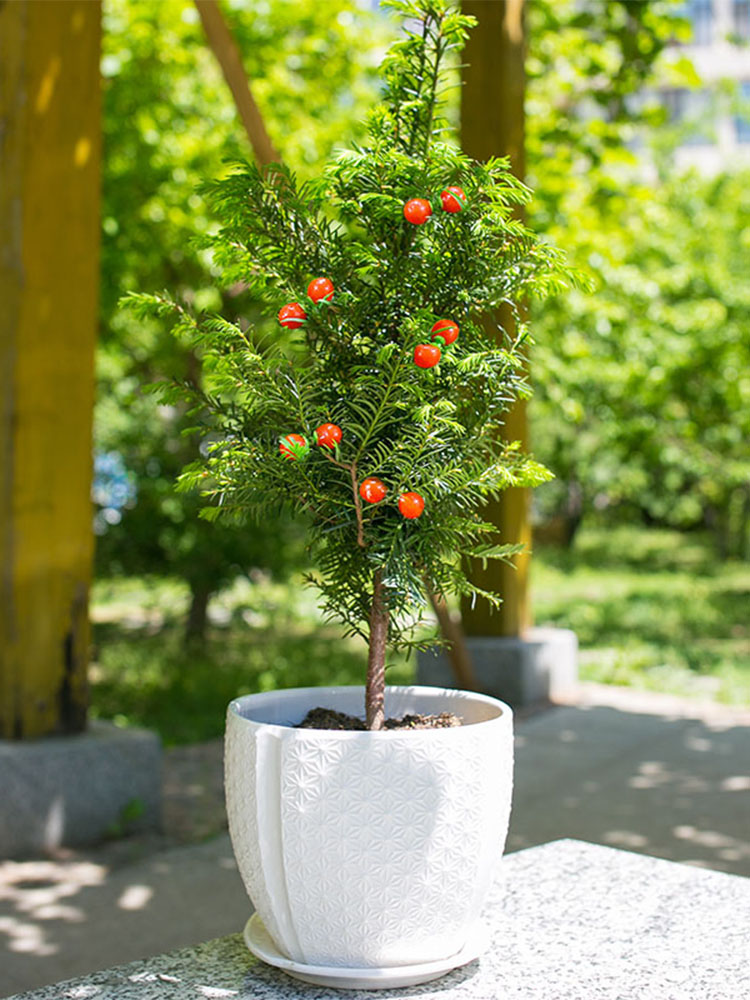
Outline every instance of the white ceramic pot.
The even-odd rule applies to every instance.
[[[390,687],[386,694],[386,715],[453,711],[464,719],[464,726],[448,729],[370,732],[293,729],[309,710],[318,705],[362,716],[365,695],[361,686],[285,690],[237,698],[228,708],[225,759],[226,792],[230,831],[240,871],[251,900],[280,953],[304,965],[383,969],[441,961],[459,952],[474,929],[491,877],[491,870],[502,854],[509,820],[512,785],[512,711],[503,703],[485,695],[426,687]]]

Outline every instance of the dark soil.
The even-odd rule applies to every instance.
[[[327,708],[317,707],[308,712],[304,719],[296,728],[305,728],[327,730],[343,730],[366,731],[366,724],[361,718]],[[450,728],[463,725],[463,720],[452,713],[445,712],[438,715],[407,715],[401,718],[390,718],[385,721],[385,730],[416,730]]]

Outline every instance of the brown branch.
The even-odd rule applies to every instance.
[[[351,480],[358,528],[357,540],[360,547],[364,548],[366,544],[364,537],[363,520],[362,508],[359,493],[357,479],[357,472],[356,461],[350,467]]]
[[[360,547],[366,547],[366,543],[364,538],[363,517],[362,508],[358,488],[356,461],[350,464],[344,463],[334,458],[329,451],[324,448],[322,453],[332,464],[350,473],[354,503],[357,520],[357,541]]]
[[[389,620],[389,616],[382,578],[382,569],[378,568],[374,574],[373,589],[373,597],[369,619],[370,631],[365,701],[367,729],[372,730],[380,730],[384,727],[385,717],[384,707],[385,687],[385,662]]]
[[[323,446],[322,453],[326,459],[330,461],[330,462],[343,470],[350,471],[350,465],[346,463],[340,461],[335,458],[334,457],[327,446]]]
[[[208,42],[220,66],[233,97],[235,105],[242,122],[258,163],[263,166],[281,159],[268,134],[261,114],[251,92],[238,47],[226,23],[216,0],[193,0],[199,13]]]

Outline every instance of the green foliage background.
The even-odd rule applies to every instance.
[[[595,278],[596,292],[553,301],[534,313],[532,420],[534,452],[558,477],[538,492],[538,518],[550,522],[563,517],[570,538],[583,517],[605,516],[608,523],[635,518],[685,528],[710,527],[718,553],[748,556],[748,303],[744,275],[750,272],[746,176],[683,179],[675,173],[671,151],[678,135],[656,103],[631,100],[655,75],[674,85],[695,86],[698,78],[685,59],[657,60],[669,38],[690,36],[678,4],[663,0],[581,5],[568,0],[530,0],[527,137],[529,179],[536,195],[527,209],[532,227],[546,233]],[[196,516],[198,500],[172,490],[181,465],[195,456],[196,441],[180,436],[186,422],[183,408],[161,408],[140,390],[166,372],[189,373],[193,358],[156,324],[136,323],[114,305],[124,291],[176,287],[198,307],[261,320],[260,308],[238,289],[218,297],[210,266],[190,241],[211,226],[199,183],[222,174],[224,155],[248,153],[229,95],[191,4],[183,0],[105,0],[105,148],[102,331],[97,447],[121,452],[139,484],[138,502],[99,540],[99,572],[169,572],[187,579],[198,602],[238,573],[258,564],[279,569],[301,562],[301,541],[286,525],[277,533],[208,529]],[[313,178],[330,150],[358,136],[357,123],[377,92],[374,73],[390,29],[381,18],[344,0],[270,0],[224,5],[274,142],[302,178]],[[654,145],[658,170],[644,175],[639,149]]]
[[[666,49],[669,41],[691,39],[683,8],[665,0],[635,4],[627,1],[603,5],[535,2],[530,5],[529,91],[527,113],[529,173],[537,194],[530,208],[532,224],[550,235],[596,282],[592,295],[571,294],[545,304],[534,316],[532,438],[536,452],[557,476],[538,496],[540,518],[561,517],[566,523],[560,535],[571,540],[583,517],[605,509],[610,521],[633,519],[685,529],[709,528],[719,557],[750,554],[749,360],[750,356],[748,174],[740,171],[712,177],[676,170],[674,153],[690,124],[670,122],[663,104],[647,88],[657,85],[696,87],[701,81],[680,49]]]
[[[587,238],[576,241],[575,251],[597,276],[596,296],[587,300],[576,294],[550,306],[540,323],[537,374],[540,390],[535,417],[537,440],[565,484],[580,483],[584,504],[606,503],[661,524],[683,528],[710,527],[719,555],[748,555],[748,507],[750,499],[750,290],[742,275],[750,272],[750,177],[739,175],[706,180],[695,176],[678,178],[650,191],[637,184],[609,202],[606,211],[578,215],[586,224]],[[553,424],[550,417],[562,407],[568,419]]]

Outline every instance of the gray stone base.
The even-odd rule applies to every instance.
[[[467,637],[467,644],[474,667],[480,691],[499,698],[516,707],[568,696],[574,692],[578,678],[577,652],[578,646],[576,634],[568,629],[546,628],[531,628],[523,638]],[[417,653],[417,683],[454,688],[456,684],[446,652],[438,649]]]
[[[160,825],[161,801],[161,745],[157,734],[145,730],[121,729],[110,723],[95,721],[84,734],[27,741],[0,741],[0,858],[27,856],[53,850],[59,847],[94,843],[106,836],[156,828]]]

